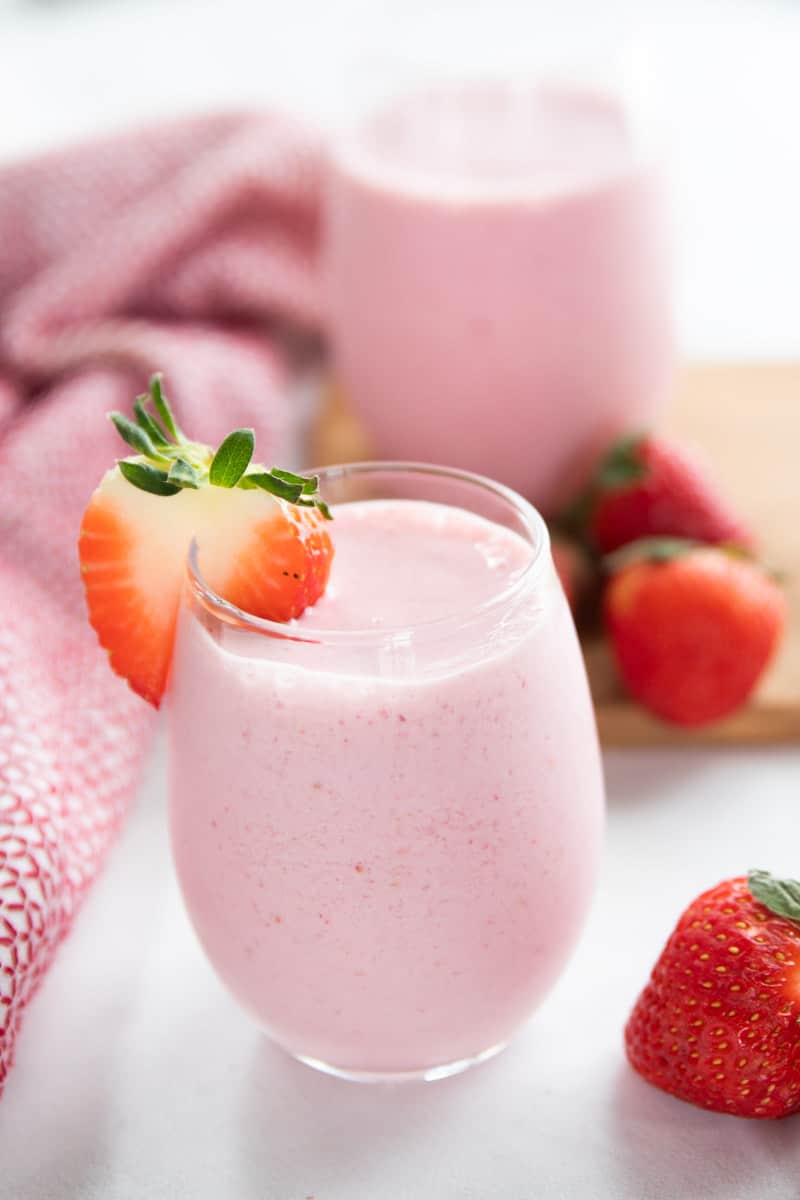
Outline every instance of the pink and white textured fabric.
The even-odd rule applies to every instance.
[[[260,457],[277,457],[291,421],[274,330],[288,328],[314,329],[319,319],[315,268],[320,157],[315,141],[288,121],[272,116],[235,114],[179,121],[0,168],[0,747],[0,1091],[8,1071],[22,1014],[101,863],[131,796],[152,721],[152,712],[111,672],[86,621],[75,550],[80,514],[96,481],[121,448],[103,414],[111,408],[127,409],[154,369],[164,370],[167,390],[196,437],[212,441],[241,423],[256,427]]]

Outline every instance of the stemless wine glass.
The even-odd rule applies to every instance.
[[[442,1077],[500,1049],[545,996],[570,954],[589,904],[602,840],[603,785],[593,713],[574,625],[554,570],[545,523],[526,501],[500,485],[459,471],[417,465],[373,463],[321,470],[321,490],[333,508],[363,498],[434,501],[474,513],[516,533],[527,545],[524,569],[485,600],[448,616],[401,628],[315,629],[260,620],[233,607],[210,590],[201,576],[202,548],[190,554],[170,694],[171,830],[175,862],[188,911],[208,957],[231,992],[275,1041],[306,1063],[348,1078]]]
[[[369,107],[333,145],[327,177],[322,267],[333,367],[377,456],[445,463],[498,478],[549,512],[570,497],[598,455],[618,435],[650,426],[669,396],[674,356],[667,218],[661,164],[634,103],[620,86],[587,86],[563,76],[536,80],[466,79],[408,88]]]

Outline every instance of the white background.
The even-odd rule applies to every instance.
[[[526,1031],[503,1056],[466,1076],[430,1085],[367,1089],[318,1076],[269,1047],[227,998],[195,944],[177,895],[166,847],[161,759],[157,755],[122,839],[28,1014],[0,1113],[0,1197],[4,1200],[251,1197],[272,1200],[701,1200],[795,1200],[800,1194],[800,1124],[739,1121],[694,1110],[645,1086],[625,1065],[619,1043],[629,1007],[682,906],[698,891],[753,864],[800,872],[800,749],[636,752],[606,756],[610,825],[602,886],[580,949],[559,986]],[[186,0],[10,3],[0,0],[0,161],[88,133],[165,113],[223,104],[283,102],[324,123],[347,112],[357,91],[409,56],[430,64],[487,57],[519,67],[547,56],[636,61],[659,103],[673,180],[678,248],[678,308],[684,352],[697,359],[800,357],[800,2],[770,0],[676,3],[423,3],[419,0],[219,0],[214,5]]]

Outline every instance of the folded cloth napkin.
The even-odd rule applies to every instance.
[[[0,168],[0,815],[0,1091],[7,1075],[22,1014],[100,865],[131,796],[153,714],[111,671],[86,621],[75,548],[79,521],[89,493],[122,446],[102,415],[111,408],[127,408],[154,368],[161,369],[186,426],[200,439],[216,441],[234,425],[255,426],[261,456],[277,458],[291,422],[276,331],[286,328],[314,329],[319,316],[315,264],[320,156],[314,139],[287,120],[267,115],[227,114],[162,125]]]

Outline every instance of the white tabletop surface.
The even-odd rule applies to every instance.
[[[578,952],[554,993],[517,1041],[501,1057],[459,1078],[426,1085],[368,1088],[321,1077],[270,1047],[229,999],[205,962],[181,907],[166,848],[162,758],[156,755],[123,835],[27,1016],[0,1111],[0,1199],[5,1200],[217,1200],[485,1200],[794,1200],[800,1193],[800,1141],[796,1122],[746,1122],[701,1112],[648,1088],[625,1066],[620,1040],[627,1013],[679,911],[696,892],[753,864],[797,874],[800,747],[780,750],[654,751],[607,755],[609,822],[603,883]],[[695,358],[797,357],[800,352],[800,143],[794,126],[800,107],[800,4],[790,0],[564,3],[389,0],[199,1],[0,2],[0,160],[143,116],[228,102],[282,100],[319,119],[331,116],[355,75],[380,72],[387,53],[423,47],[434,62],[459,30],[461,49],[499,40],[486,35],[503,25],[507,48],[570,35],[595,49],[630,41],[644,48],[664,96],[677,213],[679,314],[684,349]]]
[[[557,988],[520,1037],[498,1058],[462,1076],[434,1083],[374,1087],[340,1082],[297,1064],[265,1041],[218,984],[192,935],[169,864],[160,755],[156,757],[124,836],[29,1013],[0,1111],[0,1194],[4,1200],[349,1200],[751,1200],[796,1200],[800,1175],[798,1122],[748,1122],[695,1109],[649,1087],[626,1066],[620,1045],[623,1023],[663,941],[686,901],[716,879],[756,864],[796,871],[800,750],[710,753],[632,752],[606,756],[609,818],[604,878],[579,950]]]

